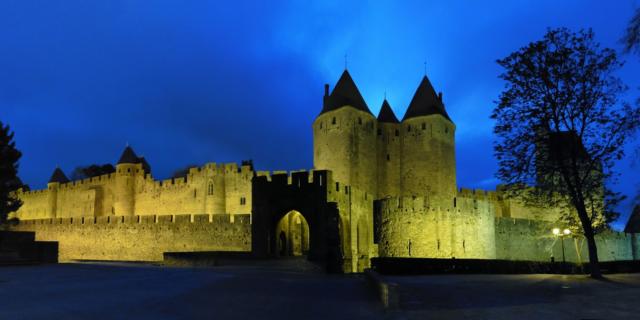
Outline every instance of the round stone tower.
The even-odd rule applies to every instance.
[[[144,174],[143,165],[141,159],[135,153],[131,147],[127,146],[123,152],[116,166],[115,178],[114,201],[114,215],[121,216],[129,216],[135,214],[135,189],[136,175],[140,174]]]
[[[334,179],[342,185],[349,185],[375,196],[377,187],[376,140],[377,121],[370,111],[349,73],[345,70],[330,95],[328,85],[325,85],[325,91],[323,108],[321,113],[315,120],[313,124],[314,140],[314,168],[318,170],[332,170]]]
[[[400,123],[394,113],[386,99],[385,98],[377,118],[378,126],[376,134],[377,138],[377,160],[378,190],[377,199],[400,196],[400,174],[401,154],[400,150],[401,144],[400,127]]]
[[[442,94],[437,94],[426,75],[422,80],[410,104],[400,125],[402,140],[401,187],[403,196],[407,197],[418,196],[427,196],[430,205],[441,206],[448,206],[453,203],[456,192],[455,137],[455,126],[446,112],[442,99]]]
[[[69,182],[69,180],[61,169],[58,166],[54,171],[47,185],[48,191],[48,207],[47,218],[57,218],[57,203],[58,191],[61,184]]]

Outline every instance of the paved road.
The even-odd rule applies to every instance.
[[[593,280],[585,276],[541,275],[455,275],[404,277],[384,277],[387,281],[399,283],[401,311],[394,312],[393,317],[407,319],[579,319],[640,319],[640,274],[607,275],[608,281]]]
[[[277,268],[230,267],[203,269],[165,268],[150,266],[77,264],[53,265],[0,268],[0,319],[216,319],[361,319],[382,318],[384,314],[362,276],[334,275]]]
[[[640,319],[640,275],[612,275],[606,283],[579,276],[542,275],[462,275],[390,277],[384,279],[399,283],[401,309],[385,313],[362,275],[326,275],[305,262],[294,260],[256,266],[226,267],[191,269],[129,264],[68,264],[37,266],[0,267],[0,319],[292,319],[586,319]]]

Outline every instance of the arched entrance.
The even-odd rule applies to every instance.
[[[283,216],[276,225],[275,235],[277,236],[276,251],[276,255],[281,257],[292,256],[305,256],[309,253],[310,244],[309,240],[310,238],[309,234],[310,232],[308,223],[302,214],[298,211],[292,210]]]
[[[343,268],[343,254],[339,228],[340,216],[337,203],[328,201],[328,186],[334,186],[327,171],[315,170],[310,177],[310,172],[294,172],[289,176],[284,173],[254,176],[252,180],[252,209],[251,236],[252,252],[255,257],[277,257],[283,255],[304,255],[308,260],[322,264],[331,272],[341,272]]]

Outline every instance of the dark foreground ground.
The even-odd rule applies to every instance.
[[[535,274],[533,275],[447,275],[400,277],[385,277],[386,280],[398,283],[400,290],[400,298],[401,318],[414,319],[584,319],[640,319],[640,274],[623,274],[607,275],[607,281],[594,280],[582,275],[561,275]]]
[[[0,319],[254,319],[543,319],[640,319],[640,275],[611,275],[609,282],[593,281],[581,276],[535,275],[462,275],[390,277],[384,279],[400,284],[400,310],[384,312],[363,275],[326,275],[303,263],[294,261],[286,264],[192,269],[166,268],[156,266],[125,264],[70,264],[10,267],[0,268]]]

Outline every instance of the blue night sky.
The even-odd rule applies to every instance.
[[[548,27],[593,28],[600,43],[621,50],[619,41],[634,9],[640,6],[640,1],[447,1],[442,4],[429,4],[425,1],[382,1],[355,3],[342,1],[300,2],[216,1],[41,1],[5,0],[0,3],[0,120],[11,125],[23,155],[20,165],[20,177],[34,188],[42,188],[57,164],[68,174],[77,166],[95,163],[115,163],[127,142],[150,162],[155,178],[166,178],[185,165],[253,159],[257,169],[267,170],[312,168],[312,121],[321,109],[324,82],[334,85],[344,68],[344,54],[348,55],[348,68],[373,113],[378,113],[385,91],[395,113],[401,118],[424,72],[423,62],[427,61],[427,72],[437,91],[443,91],[447,110],[457,126],[457,166],[459,186],[477,188],[494,188],[498,181],[493,177],[497,167],[493,154],[490,113],[504,84],[497,77],[501,70],[494,61],[541,37]],[[624,174],[614,189],[630,195],[639,189],[638,165],[629,156],[618,163],[616,169]],[[622,56],[628,62],[619,74],[630,88],[630,100],[640,95],[640,56]],[[624,214],[615,226],[625,225],[631,205],[629,200],[620,206]]]

